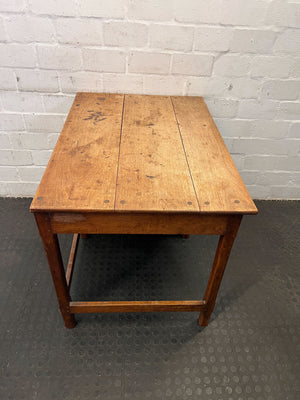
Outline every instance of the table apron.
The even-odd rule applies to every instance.
[[[70,233],[93,234],[205,234],[222,235],[226,232],[229,221],[232,215],[208,215],[172,213],[167,214],[155,213],[78,213],[52,212],[48,213],[52,228],[53,233]]]

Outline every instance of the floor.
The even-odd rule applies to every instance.
[[[0,399],[79,400],[94,399],[108,400],[121,399],[178,399],[299,400],[300,298],[299,280],[300,202],[257,201],[258,215],[244,218],[230,258],[210,324],[204,329],[197,325],[197,313],[94,314],[77,316],[77,328],[70,330],[65,329],[59,312],[42,245],[32,216],[28,210],[31,199],[0,199],[0,243],[1,255],[0,278]],[[217,241],[216,236],[191,236],[188,240],[177,236],[103,236],[99,235],[80,240],[72,287],[72,299],[140,300],[163,299],[202,299]],[[66,235],[59,237],[65,260],[68,255],[71,237]]]

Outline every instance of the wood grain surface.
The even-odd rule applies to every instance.
[[[184,146],[201,211],[215,213],[221,212],[238,213],[256,213],[257,210],[235,166],[223,140],[214,122],[202,97],[173,97],[172,100]]]
[[[72,212],[137,212],[223,214],[256,214],[257,210],[237,170],[203,99],[199,97],[179,97],[86,93],[78,93],[73,104],[63,129],[31,206],[33,212],[53,211]]]
[[[39,211],[46,210],[106,210],[110,211],[114,209],[115,189],[116,181],[124,95],[114,94],[78,93],[76,97],[55,148],[30,209]]]
[[[125,99],[121,142],[115,210],[132,211],[137,209],[141,211],[199,211],[199,207],[189,172],[185,155],[173,110],[170,98],[162,96],[147,96],[127,95]]]

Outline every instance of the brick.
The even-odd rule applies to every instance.
[[[52,22],[49,18],[34,17],[30,16],[19,15],[15,15],[6,20],[6,27],[9,37],[12,41],[25,42],[52,42],[56,40],[54,28]]]
[[[300,186],[291,187],[283,186],[271,186],[270,189],[270,197],[273,199],[294,199],[299,200],[300,198]]]
[[[283,100],[293,100],[297,99],[300,91],[300,81],[286,80],[272,80],[264,83],[262,89],[262,93],[263,97],[274,99]]]
[[[254,185],[247,185],[247,188],[251,197],[254,199],[265,199],[270,197],[270,189],[268,186]]]
[[[275,171],[273,172],[265,172],[259,176],[257,182],[259,185],[263,185],[270,186],[276,185],[280,186],[281,185],[286,185],[284,186],[291,184],[297,179],[295,173],[285,172],[279,172]]]
[[[81,16],[97,17],[106,18],[124,18],[126,12],[127,0],[111,0],[107,1],[91,0],[78,0],[79,14]]]
[[[114,74],[103,74],[103,89],[105,92],[122,93],[143,93],[143,77],[140,75],[136,75]]]
[[[283,155],[287,155],[290,151],[294,144],[292,140],[288,142],[286,139],[273,140],[271,139],[249,138],[240,138],[233,141],[232,152],[236,153],[251,154],[262,154]]]
[[[98,92],[102,91],[103,87],[102,82],[102,73],[97,72],[80,71],[82,72],[71,72],[61,73],[60,76],[61,88],[63,92],[70,93],[75,93],[79,91],[83,91]]]
[[[287,149],[288,147],[288,155],[291,156],[296,156],[300,154],[300,140],[296,139],[294,139],[286,138],[284,144]]]
[[[43,112],[44,108],[41,95],[39,94],[28,92],[29,93],[22,92],[24,93],[20,93],[9,91],[5,91],[7,92],[2,92],[1,97],[4,109],[8,111],[31,112]]]
[[[13,113],[0,113],[0,124],[1,130],[10,131],[18,130],[21,131],[25,129],[24,122],[23,118],[21,114]]]
[[[40,182],[41,179],[45,170],[45,167],[35,166],[32,166],[28,167],[21,167],[17,168],[21,181],[36,182]]]
[[[287,157],[286,156],[276,155],[246,155],[244,159],[244,168],[247,170],[271,171],[275,169],[276,162],[279,160],[284,159],[284,161]]]
[[[225,77],[214,75],[208,78],[202,77],[189,77],[188,88],[188,95],[198,95],[210,97],[219,97],[239,99],[248,98],[257,98],[260,92],[261,82],[258,80],[253,80],[249,78],[243,78]]]
[[[244,155],[240,154],[237,154],[231,153],[231,157],[234,162],[235,165],[238,170],[241,171],[244,167]]]
[[[187,88],[187,95],[198,96],[212,97],[214,96],[218,97],[220,96],[222,97],[224,93],[226,93],[231,82],[231,78],[226,78],[215,75],[210,77],[193,77],[195,76],[188,77]]]
[[[103,45],[102,22],[98,19],[93,19],[87,18],[81,19],[63,18],[59,18],[54,21],[57,34],[58,41],[61,43],[75,44],[78,45],[82,44],[95,45]]]
[[[226,119],[219,118],[215,118],[215,122],[222,136],[227,137],[241,137],[239,136],[247,137],[251,137],[252,135],[253,125],[253,121],[251,120]]]
[[[207,98],[209,99],[205,99],[207,105],[213,117],[220,118],[230,118],[235,117],[238,107],[238,102],[234,100],[218,98],[211,98],[213,99]]]
[[[234,78],[231,78],[230,83],[227,89],[227,96],[232,98],[247,99],[255,99],[260,96],[260,92],[262,84],[260,80],[248,78],[249,77],[243,78],[245,77],[238,77]]]
[[[187,54],[174,54],[173,56],[172,73],[185,75],[210,76],[212,71],[213,57],[209,55]]]
[[[248,98],[257,98],[260,93],[261,81],[249,78],[230,77],[226,77],[214,75],[210,77],[189,77],[188,82],[188,88],[187,93],[190,95],[198,95],[210,97],[219,97],[239,99]]]
[[[258,175],[259,175],[258,171],[250,171],[244,170],[239,172],[243,180],[246,185],[255,185],[258,181]]]
[[[119,47],[123,46],[128,47],[141,47],[146,46],[148,39],[148,26],[144,24],[139,23],[121,22],[109,22],[103,24],[103,29],[104,41],[105,45],[110,46],[115,46]]]
[[[295,53],[295,55],[299,55],[300,51],[300,30],[294,29],[286,29],[286,30],[279,34],[279,35],[274,45],[274,52],[283,53],[289,53],[287,54]]]
[[[238,112],[237,116],[241,118],[252,119],[273,119],[276,115],[279,107],[279,103],[274,101],[268,100],[260,101],[252,99],[242,100],[241,99]]]
[[[11,149],[22,150],[21,135],[25,134],[23,133],[25,132],[8,132],[9,137],[11,145],[10,147]]]
[[[75,16],[77,13],[77,0],[67,0],[69,1],[61,0],[49,0],[45,1],[35,0],[30,0],[30,8],[34,13],[39,14],[53,15],[64,16]]]
[[[57,133],[61,131],[65,120],[65,116],[56,114],[50,115],[52,114],[25,114],[24,117],[26,127],[28,131],[35,132],[46,132]]]
[[[221,0],[212,0],[208,1],[204,0],[184,0],[186,1],[178,0],[174,0],[174,14],[175,20],[180,22],[201,23],[220,23]]]
[[[125,72],[125,63],[126,57],[124,52],[120,51],[111,50],[89,49],[82,49],[83,59],[83,65],[85,69],[93,71],[108,72]]]
[[[194,28],[190,27],[183,26],[167,25],[162,25],[157,24],[149,26],[149,37],[150,47],[155,48],[171,50],[184,51],[190,51],[192,48],[194,32]]]
[[[6,32],[4,28],[4,23],[2,18],[0,18],[0,42],[4,42],[7,41],[7,37]]]
[[[170,61],[171,57],[169,54],[148,52],[131,52],[129,56],[128,67],[129,72],[137,73],[162,74],[167,74],[169,71]]]
[[[285,121],[274,120],[255,120],[252,124],[252,136],[259,138],[275,138],[273,139],[283,138],[287,136],[287,134],[289,127],[289,122]]]
[[[22,132],[24,133],[11,133],[10,136],[11,142],[13,146],[14,149],[22,150],[23,149],[27,150],[31,150],[35,149],[38,150],[42,150],[49,149],[50,148],[48,144],[48,137],[46,133],[27,133]]]
[[[24,69],[15,71],[17,80],[18,89],[21,91],[47,92],[58,92],[59,90],[58,75],[56,71],[46,70],[39,70]]]
[[[258,56],[253,59],[250,74],[251,72],[251,76],[258,77],[283,78],[287,78],[290,73],[292,62],[291,60],[285,57],[267,56]],[[299,67],[300,69],[300,64]]]
[[[277,158],[275,161],[274,165],[274,169],[280,171],[278,170],[285,171],[299,171],[300,157],[298,156],[294,156],[290,157],[285,157]]]
[[[7,133],[1,133],[0,131],[0,148],[3,149],[10,149],[11,147],[9,137]]]
[[[16,78],[14,72],[10,69],[0,69],[0,89],[3,90],[16,90],[17,88]]]
[[[32,163],[32,158],[31,153],[30,151],[22,150],[0,150],[0,165],[8,166],[19,165],[31,165]]]
[[[67,114],[69,111],[74,100],[74,96],[56,95],[45,95],[44,94],[43,99],[45,110],[45,112],[61,114]]]
[[[300,122],[296,122],[292,124],[291,125],[288,133],[288,137],[293,138],[300,138]],[[299,168],[300,170],[300,167]]]
[[[200,27],[196,29],[195,33],[194,44],[194,50],[203,51],[225,51],[229,50],[229,49],[233,34],[233,30],[229,28]]]
[[[169,21],[173,19],[173,5],[174,1],[170,0],[164,0],[163,2],[159,0],[129,0],[128,9],[128,17],[131,19],[144,20],[165,21]]]
[[[6,183],[4,182],[2,182],[0,186],[0,196],[3,197],[10,197],[8,196],[12,197],[9,192],[9,190]]]
[[[232,147],[233,140],[234,139],[230,138],[223,137],[223,141],[224,141],[227,148],[230,153],[232,149]]]
[[[0,181],[18,181],[19,179],[16,168],[14,167],[12,167],[0,166]]]
[[[225,54],[220,57],[215,61],[214,66],[214,74],[222,76],[231,76],[244,77],[248,72],[250,68],[251,58],[250,56],[239,55]]]
[[[237,25],[258,26],[263,25],[267,10],[268,5],[266,1],[253,0],[249,1],[241,0],[222,0],[221,15],[220,21],[222,24],[233,25]]]
[[[52,152],[51,150],[34,150],[32,151],[31,152],[34,165],[48,166],[47,165],[49,160],[51,156]]]
[[[291,73],[290,71],[290,76],[296,78],[300,78],[300,58],[294,57],[293,56],[292,64]]]
[[[48,145],[50,149],[54,149],[55,146],[57,142],[58,138],[60,134],[58,133],[52,133],[54,134],[49,134],[48,137]]]
[[[279,110],[277,114],[277,118],[281,119],[290,120],[300,120],[300,102],[282,102],[281,101]]]
[[[75,70],[81,68],[81,53],[79,48],[62,46],[38,45],[37,50],[40,68],[51,69],[66,69]]]
[[[20,68],[29,67],[36,67],[36,56],[34,51],[34,47],[32,45],[14,44],[0,44],[1,64],[2,67],[22,67]]]
[[[292,1],[292,2],[284,0],[275,0],[270,3],[267,14],[266,20],[266,24],[287,27],[291,27],[300,28],[300,4]]]
[[[27,183],[21,182],[7,182],[5,186],[5,195],[11,197],[33,197],[38,187],[38,183],[30,182],[25,182]]]
[[[186,87],[187,79],[186,77],[176,76],[165,76],[153,75],[149,75],[144,77],[144,93],[147,94],[170,95],[183,95]]]
[[[24,0],[8,0],[10,1],[5,0],[1,0],[0,3],[0,11],[3,12],[21,12],[25,10],[25,4]]]
[[[277,33],[269,30],[235,29],[233,35],[232,41],[230,45],[230,49],[232,52],[251,53],[270,53],[271,51],[277,35]]]

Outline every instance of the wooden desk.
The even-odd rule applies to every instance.
[[[76,325],[74,313],[154,311],[200,311],[199,323],[203,326],[207,325],[215,303],[218,291],[228,258],[243,215],[256,214],[257,210],[228,152],[220,134],[202,98],[88,93],[78,93],[30,208],[34,214],[45,249],[65,327],[72,328]],[[72,302],[69,291],[79,235],[100,234],[210,234],[221,235],[203,301],[156,301]],[[57,233],[74,233],[70,258],[65,272],[57,238]]]

